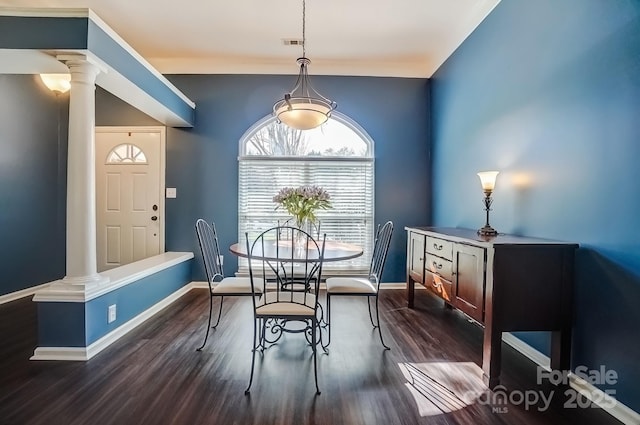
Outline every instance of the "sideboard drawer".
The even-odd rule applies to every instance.
[[[453,242],[428,236],[426,238],[426,252],[446,259],[448,260],[452,260]]]
[[[451,303],[453,298],[453,286],[451,281],[447,280],[436,274],[426,271],[425,274],[425,287],[446,301]]]
[[[427,254],[425,260],[425,269],[442,277],[448,280],[452,280],[453,273],[452,266],[452,262],[448,260],[442,258],[431,254]]]

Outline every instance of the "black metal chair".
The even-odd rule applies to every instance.
[[[289,226],[276,226],[261,233],[251,243],[247,232],[246,239],[251,285],[254,295],[262,295],[259,299],[253,298],[254,323],[253,350],[250,380],[244,394],[249,394],[253,380],[256,352],[263,351],[281,338],[284,332],[304,333],[312,349],[316,393],[320,394],[317,373],[317,345],[320,332],[317,319],[318,297],[324,254],[325,236],[317,242],[312,236],[300,229]],[[302,283],[307,290],[292,290],[291,282]],[[266,279],[276,281],[268,293]],[[303,323],[302,326],[290,327],[291,322]]]
[[[326,347],[330,344],[331,338],[331,298],[335,296],[366,296],[367,298],[370,320],[373,327],[378,329],[381,342],[385,349],[391,349],[384,343],[380,326],[378,297],[382,275],[390,243],[393,230],[393,223],[388,221],[382,226],[378,225],[375,238],[373,252],[368,276],[366,278],[348,277],[334,277],[326,279],[327,297],[327,316],[328,334]],[[376,322],[374,323],[373,316],[371,310],[371,298],[375,298]]]
[[[220,252],[217,235],[214,224],[209,224],[203,218],[196,221],[195,227],[202,256],[210,294],[209,316],[206,334],[202,344],[196,351],[201,351],[206,344],[209,334],[211,328],[216,328],[219,323],[222,311],[224,296],[254,296],[249,277],[225,277],[222,266]],[[215,324],[211,325],[213,309],[213,297],[220,297],[220,305]]]

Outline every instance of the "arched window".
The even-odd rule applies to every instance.
[[[364,248],[364,255],[353,260],[323,264],[323,274],[354,273],[368,271],[374,230],[374,181],[373,142],[362,128],[342,114],[334,113],[327,123],[316,129],[304,131],[294,130],[270,117],[261,120],[245,133],[240,141],[239,170],[239,194],[238,241],[245,241],[245,231],[252,237],[266,229],[290,218],[286,210],[276,208],[273,198],[281,188],[314,185],[322,187],[331,195],[332,209],[317,212],[321,234],[327,233],[327,239],[338,240],[359,245]],[[241,258],[239,272],[247,271],[247,262]]]
[[[127,144],[120,144],[112,149],[107,156],[106,164],[147,164],[147,159],[143,151],[137,146],[133,144],[125,143]]]

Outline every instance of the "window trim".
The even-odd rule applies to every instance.
[[[356,133],[367,144],[367,151],[364,156],[354,157],[352,158],[361,158],[374,159],[375,144],[373,138],[356,122],[344,114],[334,111],[331,115],[330,119],[333,119],[348,127]],[[252,157],[265,157],[260,155],[247,155],[246,150],[246,140],[250,139],[257,132],[263,127],[278,119],[272,115],[267,115],[252,125],[240,138],[238,142],[238,159]],[[320,158],[346,158],[344,157],[317,157]],[[279,158],[287,158],[286,156],[278,157]]]
[[[277,161],[284,162],[288,161],[297,162],[301,161],[318,162],[359,162],[371,164],[371,202],[372,208],[370,217],[373,230],[371,235],[366,236],[371,239],[372,246],[376,226],[375,217],[375,146],[374,141],[360,125],[345,115],[335,111],[330,118],[344,125],[356,134],[366,144],[366,151],[364,155],[351,157],[329,156],[281,156],[247,155],[248,141],[265,126],[277,121],[272,115],[268,115],[259,120],[244,132],[238,143],[238,165],[242,160],[255,161]],[[364,246],[364,260],[362,268],[353,269],[327,270],[326,265],[323,271],[323,276],[361,276],[368,273],[371,253],[369,247]],[[248,276],[248,270],[240,266],[242,262],[238,260],[238,268],[235,274],[239,276]],[[238,208],[238,226],[237,233],[240,234],[240,217],[241,209]],[[244,239],[238,241],[244,243]]]

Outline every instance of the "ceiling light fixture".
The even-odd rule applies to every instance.
[[[300,66],[300,71],[294,88],[273,106],[273,114],[277,117],[278,121],[283,123],[292,128],[300,130],[307,130],[315,128],[326,122],[331,115],[331,112],[336,109],[337,105],[334,101],[327,99],[314,89],[309,82],[308,71],[308,67],[311,61],[306,56],[306,0],[303,0],[302,27],[302,38],[303,56],[297,59],[297,62]]]
[[[67,73],[65,74],[40,74],[40,77],[44,84],[52,91],[56,93],[66,93],[70,88],[70,82],[71,76]]]

